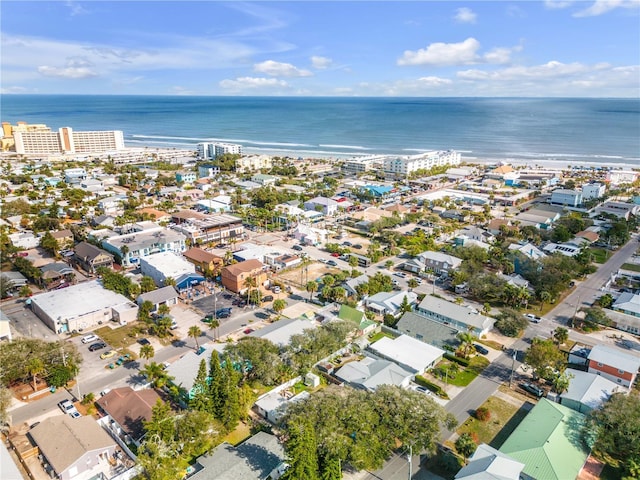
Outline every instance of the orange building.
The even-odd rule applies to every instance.
[[[227,289],[236,293],[244,293],[247,289],[245,282],[247,278],[255,278],[257,287],[261,287],[268,278],[264,269],[265,265],[257,259],[251,259],[227,266],[222,269],[222,283]]]
[[[204,250],[198,247],[194,247],[183,253],[183,256],[190,262],[196,266],[196,269],[202,273],[206,273],[207,271],[214,272],[220,271],[224,265],[224,260],[220,257]]]

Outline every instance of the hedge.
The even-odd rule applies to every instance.
[[[464,367],[468,367],[470,362],[466,359],[458,357],[450,353],[444,353],[443,357],[451,361],[453,361],[459,364]]]
[[[416,383],[428,389],[433,392],[440,397],[447,399],[449,398],[445,391],[438,385],[431,382],[424,377],[416,374],[415,381]]]

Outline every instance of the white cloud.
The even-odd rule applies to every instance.
[[[10,87],[6,87],[0,88],[0,93],[5,94],[20,94],[28,92],[26,91],[28,90],[24,87],[20,86],[8,86]]]
[[[314,74],[308,70],[300,69],[291,64],[278,62],[272,60],[268,60],[254,65],[254,71],[272,76],[287,77],[302,77],[311,76]]]
[[[436,87],[445,85],[449,85],[453,83],[450,79],[433,76],[426,77],[422,77],[417,80],[421,83],[426,86],[432,86]]]
[[[69,0],[65,4],[65,6],[69,7],[71,11],[71,16],[86,14],[90,13],[89,11],[77,3]]]
[[[551,9],[563,9],[568,7],[574,3],[573,0],[545,0],[544,4],[546,8]]]
[[[477,19],[477,14],[470,9],[471,8],[463,7],[457,9],[455,14],[454,19],[457,23],[468,23],[475,24]]]
[[[502,47],[496,48],[483,55],[479,54],[480,44],[475,38],[470,37],[462,42],[456,43],[432,43],[424,49],[413,51],[406,50],[397,62],[399,66],[414,65],[449,66],[458,65],[469,65],[483,63],[504,64],[510,62],[510,56],[512,52],[521,50],[522,46],[510,47],[512,48]]]
[[[640,0],[595,0],[594,4],[572,15],[575,17],[584,17],[599,16],[617,8],[624,8],[629,9],[634,8],[636,9],[640,7]]]
[[[86,67],[64,67],[42,66],[38,66],[38,72],[45,76],[72,79],[80,79],[97,77],[98,73]]]
[[[329,58],[320,56],[312,56],[311,59],[312,64],[313,68],[318,69],[325,69],[332,65],[333,60]]]
[[[240,77],[235,79],[226,79],[219,82],[219,86],[224,89],[236,91],[243,90],[264,88],[287,87],[289,86],[286,81],[273,78],[255,77]]]

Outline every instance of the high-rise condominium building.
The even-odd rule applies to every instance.
[[[418,170],[428,170],[434,167],[450,165],[459,165],[461,160],[461,154],[453,150],[445,151],[431,151],[415,155],[403,156],[390,156],[384,159],[384,169],[385,173],[405,177]]]
[[[74,132],[71,127],[64,127],[55,132],[44,130],[14,130],[13,135],[16,153],[23,154],[48,154],[71,153],[100,153],[125,149],[123,131],[90,131]]]

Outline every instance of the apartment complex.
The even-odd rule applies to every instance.
[[[219,156],[226,154],[242,154],[243,150],[242,145],[227,143],[207,142],[197,143],[197,156],[202,159],[214,159]]]
[[[273,166],[271,157],[267,155],[248,155],[240,158],[236,160],[236,171],[269,169]]]
[[[431,151],[415,155],[401,156],[389,156],[384,159],[383,169],[385,173],[398,176],[407,176],[419,170],[428,170],[434,167],[450,165],[459,165],[461,160],[461,154],[453,150],[445,151]]]
[[[172,220],[176,225],[172,226],[172,229],[184,235],[191,241],[192,245],[199,245],[203,243],[214,242],[220,242],[225,243],[232,239],[243,239],[244,229],[241,218],[227,214],[205,214],[191,210],[184,210],[172,214]]]
[[[365,157],[355,158],[344,160],[341,169],[347,173],[360,173],[382,168],[385,160],[385,156],[369,156]]]
[[[100,153],[125,149],[123,131],[90,131],[74,132],[71,127],[62,127],[56,133],[48,129],[24,130],[13,130],[14,148],[17,154],[48,154],[71,153]]]

